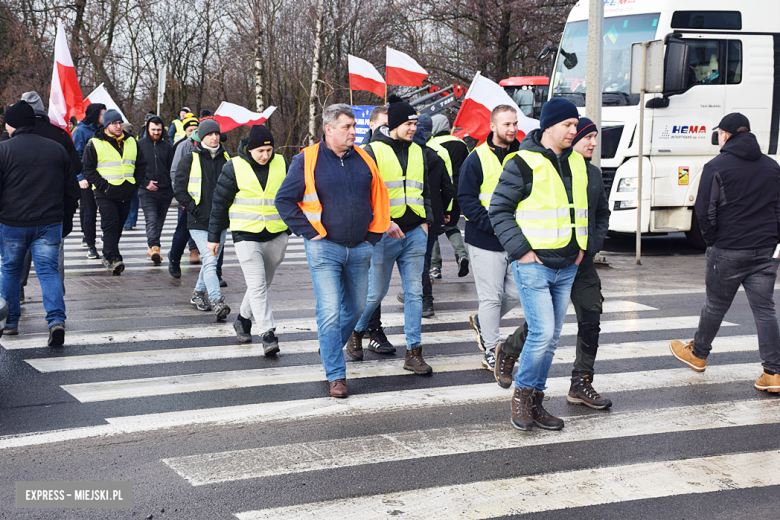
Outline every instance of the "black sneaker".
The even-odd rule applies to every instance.
[[[210,311],[212,307],[206,295],[206,291],[194,291],[191,298],[191,302],[198,310],[203,311]]]
[[[271,329],[262,335],[262,338],[265,356],[271,356],[277,354],[279,351],[278,338],[277,338],[273,329]]]
[[[117,276],[121,275],[125,268],[125,266],[122,260],[118,259],[116,260],[115,260],[111,263],[111,267],[112,275]]]
[[[21,287],[20,290],[20,305],[23,305],[25,302],[25,298],[24,287]]]
[[[252,342],[251,330],[252,324],[251,319],[247,319],[243,317],[239,314],[234,324],[234,329],[236,333],[239,343],[247,343]]]
[[[224,296],[221,296],[220,298],[212,302],[212,305],[215,315],[217,321],[221,321],[225,319],[229,315],[231,308],[225,303]]]
[[[435,316],[433,302],[427,302],[423,301],[422,308],[422,317],[425,318],[430,318]]]
[[[64,324],[60,322],[55,322],[49,329],[48,347],[59,347],[64,345],[65,329]]]
[[[438,267],[432,267],[429,272],[431,280],[432,279],[441,279],[442,277],[441,273],[441,269]]]
[[[181,273],[180,262],[169,261],[168,270],[169,273],[172,277],[177,279],[181,278]]]
[[[367,348],[372,351],[379,354],[393,354],[396,352],[396,348],[389,342],[384,332],[384,329],[380,327],[379,329],[366,331],[369,337],[369,341]]]
[[[101,258],[97,251],[96,246],[91,246],[93,247],[89,247],[86,256],[89,259],[99,259]]]
[[[469,261],[468,257],[464,256],[460,256],[457,260],[458,268],[459,268],[458,273],[458,277],[466,277],[469,273]]]
[[[224,288],[228,286],[227,282],[220,276],[219,278],[218,276],[219,282],[219,286],[222,288]]]
[[[2,330],[2,335],[13,336],[19,335],[18,326],[11,327],[7,326],[5,326]]]
[[[481,334],[481,330],[478,317],[478,314],[474,314],[469,316],[469,323],[472,328],[477,334],[477,345],[481,352],[485,352],[485,346]]]
[[[81,243],[81,247],[84,248],[88,248],[89,246],[85,238],[83,238]]]

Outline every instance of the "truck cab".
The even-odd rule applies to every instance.
[[[780,125],[780,34],[777,22],[780,18],[780,2],[746,2],[745,6],[722,0],[604,0],[603,69],[602,90],[602,132],[601,165],[611,210],[610,229],[612,233],[636,233],[639,95],[630,94],[631,45],[636,42],[658,40],[665,41],[664,93],[646,95],[641,228],[643,233],[666,233],[684,231],[695,247],[704,248],[693,209],[703,165],[720,152],[712,133],[722,117],[729,113],[739,112],[747,116],[763,152],[777,160],[778,136]],[[559,47],[550,83],[550,97],[564,97],[574,102],[584,115],[586,97],[590,89],[586,82],[587,57],[588,1],[581,1],[572,8]]]
[[[501,80],[499,84],[519,107],[525,116],[536,119],[540,118],[542,104],[548,99],[549,78],[545,76],[524,76],[522,77],[511,77]]]

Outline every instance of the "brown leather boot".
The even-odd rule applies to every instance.
[[[544,429],[553,430],[561,430],[564,426],[564,421],[550,414],[544,408],[542,404],[544,399],[544,392],[535,389],[534,396],[534,403],[532,411],[533,421],[536,425]]]
[[[346,344],[346,349],[349,356],[355,360],[361,361],[363,360],[363,356],[362,339],[364,335],[364,332],[353,331],[348,340]]]
[[[416,374],[420,375],[429,374],[432,372],[432,368],[424,361],[422,354],[422,347],[417,347],[410,350],[407,348],[405,362],[403,368],[406,370],[412,371]]]
[[[512,385],[513,379],[513,371],[517,358],[506,354],[505,350],[506,342],[500,342],[497,346],[495,352],[496,359],[494,369],[494,375],[497,382],[502,388],[508,388]]]
[[[603,397],[592,387],[593,375],[591,374],[577,373],[572,376],[570,389],[567,398],[567,402],[575,404],[583,404],[591,408],[598,409],[606,409],[612,406],[612,401],[608,398]]]
[[[525,431],[532,430],[534,423],[533,419],[534,397],[534,388],[515,388],[511,403],[511,423],[514,428]]]
[[[193,265],[200,265],[201,261],[199,253],[197,249],[192,249],[194,250],[190,250],[190,264]]]
[[[336,380],[329,382],[330,391],[330,395],[336,398],[344,398],[348,397],[348,392],[345,379],[336,379]]]
[[[151,259],[154,265],[160,265],[162,260],[162,256],[161,255],[159,246],[153,246],[149,248],[148,255]]]

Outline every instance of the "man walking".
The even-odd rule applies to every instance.
[[[178,212],[178,219],[168,256],[169,263],[168,271],[171,276],[177,279],[181,277],[181,269],[180,264],[185,248],[188,247],[190,252],[190,265],[197,265],[201,263],[197,247],[188,230],[187,223],[187,212],[181,204],[177,204]],[[174,143],[172,152],[173,158],[170,171],[171,183],[175,178],[176,170],[185,150],[189,153],[194,149],[197,143],[197,129],[200,121],[189,113],[183,123],[185,137]]]
[[[492,197],[502,171],[502,163],[507,156],[519,149],[520,143],[516,140],[517,130],[517,115],[515,109],[508,105],[499,105],[491,112],[490,133],[487,138],[464,162],[460,172],[458,199],[460,206],[467,220],[465,230],[466,242],[471,260],[481,267],[473,271],[479,302],[478,313],[470,316],[469,321],[476,334],[478,348],[485,353],[481,364],[488,370],[493,370],[495,363],[495,348],[500,339],[499,330],[501,318],[520,302],[511,267],[511,261],[493,229],[488,213]]]
[[[79,214],[83,237],[82,246],[88,248],[87,259],[100,259],[96,246],[96,229],[97,207],[92,187],[83,175],[79,173],[77,178],[81,192],[81,201]],[[87,107],[84,118],[73,134],[73,139],[75,147],[81,162],[84,150],[89,140],[94,136],[97,129],[103,125],[103,115],[106,110],[105,105],[92,103]]]
[[[147,120],[144,137],[137,142],[147,164],[145,185],[139,188],[139,198],[144,214],[148,249],[147,254],[155,265],[160,265],[162,260],[160,248],[160,238],[169,207],[173,196],[172,184],[169,172],[173,159],[172,145],[163,139],[163,120],[158,116],[154,115]]]
[[[69,156],[62,146],[37,134],[35,130],[36,119],[34,109],[25,102],[21,101],[8,107],[4,115],[5,123],[10,139],[0,143],[0,230],[3,238],[0,242],[0,255],[2,259],[0,270],[0,292],[9,305],[9,314],[3,332],[10,335],[18,334],[18,323],[20,316],[20,277],[25,255],[30,249],[40,285],[49,333],[48,345],[54,347],[64,345],[66,319],[63,286],[58,270],[60,244],[72,229],[72,220],[79,198],[78,185],[72,170]]]
[[[520,150],[505,159],[503,171],[491,199],[489,214],[493,227],[509,258],[529,329],[515,378],[515,390],[511,403],[511,423],[516,429],[529,430],[535,425],[545,429],[558,430],[564,427],[564,421],[549,414],[543,407],[544,389],[565,317],[573,281],[588,244],[588,178],[586,165],[582,156],[572,150],[571,144],[576,134],[579,115],[575,105],[565,98],[553,98],[544,105],[540,120],[540,128],[529,133],[520,145]]]
[[[608,229],[610,213],[600,169],[590,162],[597,144],[597,127],[590,119],[583,117],[579,119],[576,135],[571,147],[586,160],[588,179],[588,240],[587,249],[575,276],[571,291],[571,300],[577,317],[578,329],[576,344],[576,354],[567,401],[574,404],[583,404],[595,409],[606,409],[612,406],[611,400],[600,395],[592,386],[595,360],[598,348],[603,297],[601,293],[601,282],[592,258],[601,248]],[[528,329],[527,323],[515,331],[506,341],[497,346],[494,374],[498,384],[504,388],[511,387],[513,370],[516,361],[520,356]]]
[[[251,342],[252,317],[257,322],[266,356],[279,352],[278,340],[275,334],[275,324],[269,301],[268,290],[277,268],[284,259],[288,241],[288,228],[281,218],[274,202],[277,193],[287,173],[287,164],[283,157],[274,153],[274,137],[264,125],[254,125],[247,138],[243,139],[239,145],[238,156],[231,159],[222,170],[214,194],[209,225],[208,248],[216,257],[222,232],[229,226],[247,287],[234,327],[239,343]]]
[[[747,118],[738,112],[724,116],[717,127],[720,154],[704,166],[695,206],[695,215],[698,219],[704,240],[708,247],[706,253],[706,299],[694,339],[686,343],[675,340],[670,344],[671,354],[697,372],[704,372],[714,339],[739,287],[743,286],[756,323],[759,351],[764,371],[754,385],[757,390],[780,393],[780,334],[773,296],[780,260],[775,252],[780,240],[780,166],[772,159],[762,153]]]
[[[356,135],[354,111],[346,104],[336,104],[326,108],[323,114],[323,137],[320,143],[309,147],[294,157],[287,176],[277,194],[276,206],[283,220],[293,232],[303,237],[314,288],[320,353],[332,397],[347,398],[346,365],[342,351],[365,307],[368,288],[368,275],[373,247],[390,225],[390,211],[387,191],[372,158],[354,143]]]
[[[217,276],[217,258],[224,245],[227,230],[223,229],[219,237],[216,256],[208,248],[208,230],[214,192],[223,167],[231,159],[220,142],[220,128],[216,121],[209,119],[202,122],[198,128],[200,143],[179,162],[174,183],[174,194],[177,200],[187,211],[187,224],[190,234],[198,247],[202,264],[199,275],[191,300],[198,310],[207,311],[213,310],[217,320],[224,320],[231,311],[221,294],[219,280]]]
[[[95,134],[88,142],[82,156],[84,177],[94,186],[95,199],[101,216],[101,227],[103,234],[103,263],[113,275],[119,276],[125,268],[119,246],[124,223],[128,216],[133,195],[145,179],[146,163],[143,154],[138,153],[138,145],[135,139],[122,129],[122,117],[118,111],[112,109],[105,112],[103,116],[105,126],[98,129]]]
[[[422,375],[431,373],[432,369],[423,359],[421,341],[422,293],[421,277],[428,237],[428,226],[433,223],[428,180],[428,167],[422,147],[412,141],[417,128],[417,113],[410,104],[399,100],[391,103],[388,108],[388,124],[379,128],[375,131],[370,144],[365,147],[366,152],[375,159],[379,173],[388,191],[391,221],[387,231],[375,247],[372,255],[368,298],[363,312],[347,345],[347,352],[353,359],[363,360],[362,339],[369,325],[369,320],[388,291],[394,263],[398,265],[405,300],[404,309],[404,329],[406,337],[406,355],[403,368]]]

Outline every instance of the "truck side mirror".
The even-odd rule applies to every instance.
[[[669,39],[667,43],[667,50],[665,59],[664,80],[664,96],[669,96],[682,93],[688,89],[689,77],[692,72],[689,65],[690,47],[684,42],[679,40]]]
[[[716,130],[714,131],[713,132],[711,138],[711,144],[717,146],[719,145],[718,136],[718,131]]]

